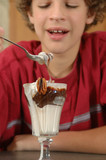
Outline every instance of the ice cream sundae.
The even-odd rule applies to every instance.
[[[65,100],[66,94],[66,84],[58,83],[51,83],[47,82],[44,78],[39,78],[36,82],[28,84],[24,84],[25,94],[28,100],[29,106],[32,122],[32,127],[33,135],[40,136],[49,136],[49,137],[57,134],[58,133],[60,117],[62,108]]]

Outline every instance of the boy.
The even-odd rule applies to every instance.
[[[51,150],[96,153],[106,153],[106,141],[105,143],[106,135],[106,90],[106,32],[97,32],[90,34],[84,33],[91,25],[95,24],[103,18],[103,14],[105,11],[106,4],[105,0],[39,0],[18,0],[17,3],[20,11],[26,19],[31,30],[35,31],[41,42],[32,41],[28,42],[20,42],[19,44],[26,48],[31,54],[38,54],[41,50],[47,53],[51,52],[55,55],[49,66],[49,72],[55,82],[67,83],[68,88],[66,101],[63,108],[60,123],[60,131],[59,135],[53,138],[54,143],[51,146]],[[3,51],[0,58],[0,87],[1,91],[0,96],[0,113],[2,113],[0,117],[0,140],[1,148],[11,151],[18,150],[39,150],[39,145],[36,138],[31,135],[21,135],[31,133],[30,129],[31,125],[30,117],[22,85],[25,83],[34,82],[39,77],[45,77],[48,81],[49,77],[46,67],[39,64],[28,59],[23,51],[15,46],[11,46]]]

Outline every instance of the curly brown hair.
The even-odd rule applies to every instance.
[[[93,24],[89,24],[85,26],[85,31],[89,29],[92,25],[95,25],[99,23],[97,22],[102,22],[104,18],[106,11],[106,0],[84,0],[89,9],[89,14],[91,15],[95,13],[95,17],[93,22],[91,23]],[[28,27],[33,31],[35,31],[34,29],[34,25],[30,23],[27,13],[27,12],[32,10],[31,9],[32,0],[16,0],[16,6],[18,10],[23,16],[26,21]]]

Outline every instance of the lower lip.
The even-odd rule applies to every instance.
[[[67,36],[68,32],[64,34],[57,34],[59,33],[54,34],[56,33],[52,34],[48,32],[49,37],[53,40],[57,40],[57,41],[61,40],[65,37]]]

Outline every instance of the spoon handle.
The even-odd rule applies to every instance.
[[[26,53],[26,49],[19,45],[14,42],[11,41],[5,38],[0,36],[0,38],[1,38],[17,46],[24,50]]]
[[[27,57],[33,60],[35,60],[35,56],[30,54],[25,48],[17,44],[16,43],[5,38],[0,36],[0,38],[1,38],[6,41],[11,43],[24,50],[27,55]]]

